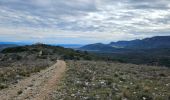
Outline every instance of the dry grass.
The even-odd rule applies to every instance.
[[[8,63],[8,67],[5,66],[5,67],[1,65],[0,68],[0,90],[8,87],[8,85],[12,84],[16,84],[17,82],[25,77],[29,77],[30,75],[30,74],[38,72],[41,70],[46,68],[52,65],[54,62],[49,61],[49,62],[44,61],[46,60],[35,60],[33,61],[26,61],[28,62],[21,61],[17,61],[12,63]],[[5,65],[4,63],[3,65]]]
[[[68,68],[65,77],[62,82],[61,81],[60,87],[56,92],[54,99],[59,100],[59,99],[66,100],[169,100],[170,98],[170,69],[162,67],[158,67],[141,65],[126,64],[107,62],[81,61],[69,61],[67,62]]]

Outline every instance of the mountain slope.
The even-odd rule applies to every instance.
[[[104,57],[108,57],[109,59],[121,62],[128,63],[140,64],[155,65],[165,66],[170,67],[170,36],[158,36],[156,37],[148,38],[141,40],[124,41],[112,42],[109,44],[93,44],[82,47],[81,48],[80,50],[86,50],[91,52],[93,50],[93,53],[95,53],[99,55]],[[98,50],[97,52],[95,51],[94,50]]]
[[[1,54],[4,55],[12,55],[12,54],[20,56],[19,58],[24,59],[44,59],[48,58],[54,60],[61,59],[59,58],[64,59],[87,59],[85,60],[90,59],[92,59],[92,56],[89,54],[85,52],[80,51],[76,51],[72,49],[65,48],[58,46],[53,46],[42,44],[37,44],[35,45],[21,46],[17,47],[7,48],[3,50],[2,50]]]
[[[97,44],[91,44],[81,47],[80,50],[94,51],[103,51],[107,50],[108,51],[112,51],[114,48],[108,45],[100,43],[95,43]]]
[[[6,48],[12,47],[16,47],[18,45],[12,44],[0,44],[0,51]]]
[[[170,36],[155,36],[157,37],[148,38],[140,40],[125,41],[112,42],[108,45],[113,46],[115,46],[125,48],[129,48],[142,49],[146,49],[161,48],[170,48]]]
[[[109,52],[114,52],[116,50],[125,51],[131,49],[131,50],[136,49],[149,49],[164,48],[170,48],[170,36],[158,36],[156,37],[148,38],[140,40],[124,41],[112,42],[109,44],[105,44],[99,43],[87,45],[80,48],[80,50],[94,51]]]

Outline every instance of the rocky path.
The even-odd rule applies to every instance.
[[[0,100],[50,100],[50,99],[52,96],[53,91],[55,91],[57,87],[56,87],[64,72],[65,72],[66,66],[65,62],[60,60],[58,60],[57,63],[50,67],[45,70],[42,70],[42,71],[27,78],[22,80],[15,85],[9,86],[10,87],[4,90],[0,91]]]

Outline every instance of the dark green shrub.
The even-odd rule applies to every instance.
[[[23,93],[23,92],[21,90],[16,93],[19,95]]]
[[[8,88],[8,86],[6,84],[0,83],[0,90],[3,89]]]

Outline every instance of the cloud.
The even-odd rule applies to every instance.
[[[12,40],[18,41],[16,40],[24,41],[24,39],[32,41],[36,41],[36,38],[45,42],[50,39],[55,40],[54,38],[58,39],[60,38],[65,39],[73,39],[75,43],[78,41],[85,41],[82,43],[103,41],[104,42],[121,40],[141,38],[159,35],[170,35],[169,28],[170,30],[170,0],[126,0],[122,1],[118,0],[0,0],[0,37],[4,37],[8,38],[9,37],[13,38]]]

